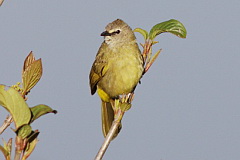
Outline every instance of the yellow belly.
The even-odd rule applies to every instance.
[[[142,75],[143,68],[142,65],[135,55],[129,54],[128,55],[115,57],[117,59],[112,59],[111,62],[113,63],[109,63],[108,71],[106,73],[103,78],[99,81],[98,86],[99,89],[101,89],[98,93],[101,98],[106,100],[110,98],[116,97],[123,94],[127,94],[133,91],[133,90],[139,81]],[[102,92],[104,91],[105,93]]]

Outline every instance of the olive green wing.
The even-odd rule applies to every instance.
[[[95,61],[92,66],[89,77],[90,81],[91,94],[93,95],[96,92],[97,88],[97,84],[102,78],[104,76],[108,69],[108,65],[106,61],[101,60],[100,57],[97,56]]]

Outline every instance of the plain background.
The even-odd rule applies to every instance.
[[[160,42],[154,46],[154,52],[161,48],[162,52],[148,73],[143,77],[142,82],[137,88],[132,109],[125,114],[123,121],[123,128],[120,134],[111,144],[105,155],[106,160],[225,160],[240,160],[240,154],[240,83],[240,44],[240,1],[236,0],[225,1],[211,0],[196,1],[188,0],[148,0],[144,1],[132,0],[111,1],[101,0],[92,1],[74,0],[5,0],[0,10],[0,84],[12,85],[20,81],[23,62],[28,53],[32,50],[37,58],[42,58],[44,74],[41,80],[32,90],[28,97],[28,105],[32,106],[43,103],[59,111],[57,115],[50,114],[42,117],[34,123],[32,127],[40,130],[39,142],[30,159],[37,160],[43,159],[48,160],[85,160],[94,158],[103,141],[100,116],[100,101],[97,95],[91,96],[88,81],[88,75],[98,49],[104,38],[99,36],[107,24],[118,18],[124,19],[133,29],[139,27],[150,30],[153,25],[173,18],[183,22],[188,32],[187,39],[181,39],[171,34],[162,34],[156,39]],[[10,128],[1,137],[5,138],[14,137],[14,134]],[[0,121],[4,120],[7,113],[2,107],[0,113]],[[143,42],[143,38],[136,32],[138,42]]]

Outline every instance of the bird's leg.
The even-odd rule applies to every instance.
[[[119,97],[121,103],[131,103],[132,102],[134,97],[134,93],[127,93],[129,94],[124,94]]]
[[[134,93],[129,93],[129,103],[131,103],[133,101],[134,97]]]
[[[124,112],[130,109],[131,107],[131,103],[134,97],[134,93],[128,93],[130,94],[125,94],[120,96],[119,100],[120,104],[119,102],[120,105],[119,108]]]

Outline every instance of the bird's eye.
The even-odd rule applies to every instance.
[[[119,34],[120,32],[120,30],[118,30],[117,29],[116,34]]]

